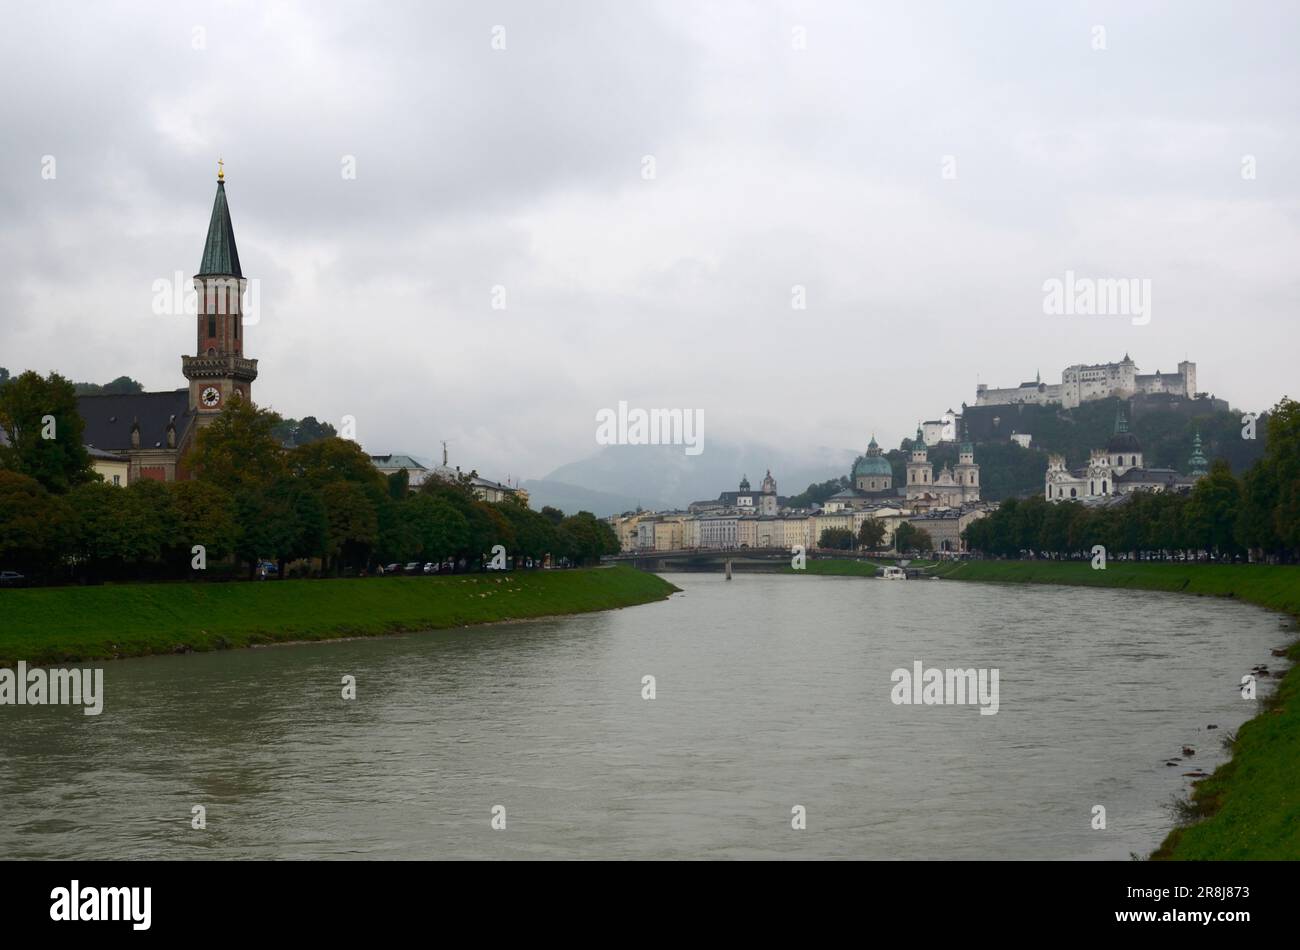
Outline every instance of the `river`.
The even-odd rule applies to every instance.
[[[1120,859],[1151,852],[1172,824],[1169,802],[1191,786],[1182,773],[1224,761],[1221,739],[1256,712],[1237,690],[1239,678],[1288,639],[1276,615],[1241,603],[1150,592],[828,577],[667,574],[684,591],[667,601],[603,614],[380,638],[105,663],[105,707],[97,718],[72,707],[0,707],[0,852],[7,858],[973,858]],[[895,705],[891,672],[920,660],[928,667],[998,669],[999,712],[983,716],[974,705]],[[356,699],[341,697],[343,676],[356,676]],[[192,828],[193,807],[205,808],[206,828]],[[644,676],[655,677],[655,699],[643,699]],[[1106,828],[1093,829],[1097,805],[1105,807]],[[1195,758],[1167,766],[1186,744]],[[791,827],[799,805],[807,827]]]

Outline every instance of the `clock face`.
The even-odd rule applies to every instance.
[[[221,398],[220,390],[215,387],[206,387],[201,394],[201,401],[203,406],[207,408],[215,408],[220,404]]]

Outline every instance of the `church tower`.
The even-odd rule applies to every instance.
[[[962,502],[966,503],[979,501],[979,466],[974,460],[973,444],[969,442],[963,442],[960,447],[958,463],[955,470],[957,484],[961,490]]]
[[[225,192],[224,171],[218,170],[217,190],[199,272],[193,278],[198,298],[196,355],[182,357],[182,370],[189,382],[189,406],[200,426],[210,422],[236,393],[246,400],[251,399],[251,385],[257,376],[257,361],[243,357],[243,297],[247,282],[242,273]]]
[[[923,436],[922,429],[918,427],[907,466],[907,493],[909,498],[924,493],[931,483],[932,466],[928,463],[928,451]]]

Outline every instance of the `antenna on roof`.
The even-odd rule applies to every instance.
[[[443,468],[447,467],[448,463],[448,458],[447,447],[448,443],[446,440],[442,440],[441,443],[443,451]]]

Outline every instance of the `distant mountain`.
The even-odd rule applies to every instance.
[[[641,507],[647,509],[685,508],[692,501],[717,498],[721,492],[736,489],[742,477],[747,477],[756,490],[769,468],[776,479],[780,495],[796,495],[811,484],[847,473],[857,453],[846,449],[819,449],[804,454],[757,444],[726,444],[711,440],[702,455],[687,456],[680,445],[608,446],[589,458],[563,465],[541,479],[524,482],[534,509],[550,504],[569,512],[585,508],[601,517]]]

